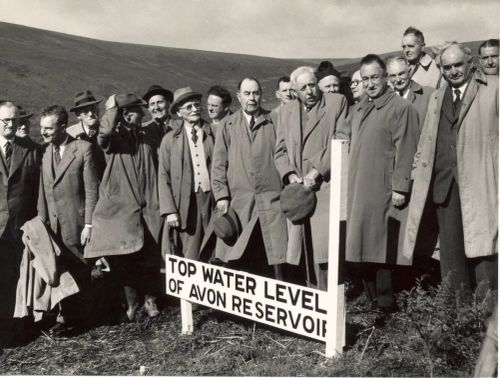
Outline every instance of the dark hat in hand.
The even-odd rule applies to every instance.
[[[227,245],[232,246],[235,244],[242,230],[238,217],[235,211],[229,206],[227,213],[216,218],[213,224],[214,232],[218,238],[222,239]]]
[[[318,82],[324,78],[328,76],[334,76],[340,79],[341,75],[339,71],[335,69],[331,62],[327,61],[322,61],[315,72],[315,75],[318,81]]]
[[[280,200],[281,209],[285,216],[295,224],[299,224],[310,217],[313,213],[315,209],[317,200],[314,191],[306,187],[300,183],[293,183],[287,186],[281,191]]]
[[[117,94],[115,97],[116,104],[119,109],[135,107],[136,106],[144,106],[145,102],[134,94],[132,93],[128,93],[126,94]]]
[[[180,88],[175,91],[173,101],[171,105],[170,112],[174,115],[177,111],[178,107],[182,106],[181,105],[189,100],[194,99],[201,101],[202,95],[202,94],[194,91],[189,87],[183,87],[185,88]]]
[[[69,111],[74,112],[79,109],[87,106],[97,104],[101,102],[103,100],[97,100],[94,96],[89,90],[85,90],[85,91],[75,94],[74,99],[74,106]]]
[[[163,95],[170,104],[173,100],[173,95],[171,91],[162,87],[158,85],[151,85],[153,86],[149,87],[145,94],[142,97],[145,102],[148,103],[150,98],[156,95]]]

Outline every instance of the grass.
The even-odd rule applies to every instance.
[[[104,325],[70,338],[52,338],[46,333],[24,346],[4,349],[0,357],[0,374],[47,375],[88,375],[253,376],[470,376],[477,357],[482,335],[480,318],[486,316],[481,303],[474,299],[457,302],[463,310],[458,313],[449,308],[449,299],[454,295],[445,286],[426,291],[419,285],[413,290],[399,294],[400,309],[380,325],[376,320],[380,315],[362,295],[347,300],[347,347],[342,356],[334,359],[324,358],[324,343],[303,338],[210,309],[205,309],[194,313],[195,332],[189,336],[181,336],[180,309],[174,302],[165,307],[160,316],[152,320],[141,313],[135,322],[117,325]],[[447,334],[446,338],[426,326],[439,318],[441,324],[456,324]],[[462,350],[453,349],[459,342]],[[442,306],[448,306],[444,316]],[[427,328],[432,331],[426,335]]]

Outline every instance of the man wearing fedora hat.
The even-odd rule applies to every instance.
[[[16,136],[20,138],[29,138],[30,127],[31,125],[30,119],[33,115],[33,113],[29,113],[19,105],[17,106],[19,113],[19,121],[16,133]]]
[[[347,101],[343,95],[336,93],[323,93],[318,89],[317,75],[312,67],[305,66],[295,69],[291,74],[291,83],[297,94],[297,99],[285,104],[281,110],[277,122],[277,141],[275,156],[275,163],[284,184],[301,183],[308,189],[315,192],[318,204],[309,218],[305,220],[303,225],[292,224],[293,218],[289,217],[288,225],[289,243],[286,262],[302,270],[301,259],[304,264],[305,271],[308,271],[309,261],[313,260],[317,286],[322,290],[327,290],[328,245],[329,227],[330,165],[330,152],[331,140],[335,138],[346,138],[347,130]],[[308,284],[313,284],[314,280],[307,276]],[[282,208],[287,202],[288,198],[283,198]]]
[[[161,144],[159,154],[159,181],[160,215],[165,218],[162,247],[163,253],[170,253],[169,228],[174,228],[178,233],[180,241],[179,247],[184,257],[198,260],[202,241],[212,213],[213,203],[209,174],[214,142],[214,137],[209,124],[201,118],[201,103],[202,95],[188,87],[175,90],[174,98],[171,107],[171,114],[177,114],[182,121],[182,126],[165,136]]]
[[[107,163],[100,187],[100,195],[93,217],[93,236],[85,251],[85,257],[90,258],[105,257],[123,289],[127,303],[126,317],[131,321],[135,317],[139,304],[139,295],[144,296],[144,306],[149,316],[153,317],[159,314],[156,302],[156,297],[160,287],[160,272],[161,258],[159,240],[161,223],[159,209],[157,178],[157,150],[155,142],[151,140],[151,136],[141,126],[145,102],[132,93],[113,95],[106,101],[106,111],[101,120],[98,137],[98,143],[107,155]]]
[[[174,120],[169,117],[169,106],[172,102],[173,98],[172,92],[158,85],[151,85],[143,96],[143,100],[146,102],[146,106],[151,116],[151,120],[144,122],[142,126],[147,132],[151,134],[151,138],[157,143],[157,147],[159,147],[164,136],[175,128],[176,124]]]
[[[259,274],[274,275],[277,279],[282,279],[281,264],[285,262],[287,242],[286,219],[280,209],[279,198],[282,187],[281,180],[274,164],[274,148],[276,141],[276,131],[268,111],[261,109],[261,86],[256,78],[244,78],[238,85],[237,97],[241,105],[241,109],[224,119],[223,123],[218,126],[212,165],[212,187],[219,214],[227,214],[230,207],[234,210],[242,227],[241,235],[233,246],[221,238],[217,240],[216,257],[224,262],[230,262],[229,266]]]
[[[105,166],[105,160],[104,153],[99,147],[97,143],[97,136],[99,129],[99,114],[100,116],[99,103],[103,100],[97,100],[89,90],[85,90],[85,91],[77,93],[74,98],[74,105],[69,111],[74,112],[79,121],[76,123],[66,128],[66,133],[76,139],[84,140],[90,142],[93,146],[95,150],[94,156],[96,169],[99,179],[101,179]]]

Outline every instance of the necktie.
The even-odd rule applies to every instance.
[[[461,93],[459,89],[454,89],[455,96],[454,105],[454,109],[455,115],[459,116],[458,115],[460,110],[461,104],[461,97],[460,99]]]
[[[59,145],[54,145],[54,162],[56,167],[58,166],[61,160],[60,152],[60,148]]]
[[[398,91],[399,96],[402,97],[404,96],[404,91],[400,90],[402,91]]]
[[[8,170],[9,168],[10,170],[10,166],[12,158],[12,152],[13,152],[11,143],[12,142],[8,141],[7,142],[5,145],[5,158]]]
[[[197,132],[196,130],[196,126],[193,126],[191,130],[191,138],[194,144],[196,145],[198,138]]]
[[[249,126],[250,124],[250,128],[253,132],[253,129],[255,125],[255,119],[252,115],[251,117],[250,122]]]

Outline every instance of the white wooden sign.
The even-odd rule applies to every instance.
[[[331,162],[330,217],[328,291],[322,291],[251,274],[170,255],[166,255],[166,293],[181,299],[182,333],[187,334],[193,333],[192,303],[196,303],[318,340],[326,343],[325,356],[330,357],[340,354],[345,344],[345,319],[344,284],[339,279],[342,239],[346,237],[341,232],[341,223],[346,220],[347,155],[348,141],[332,141]]]

